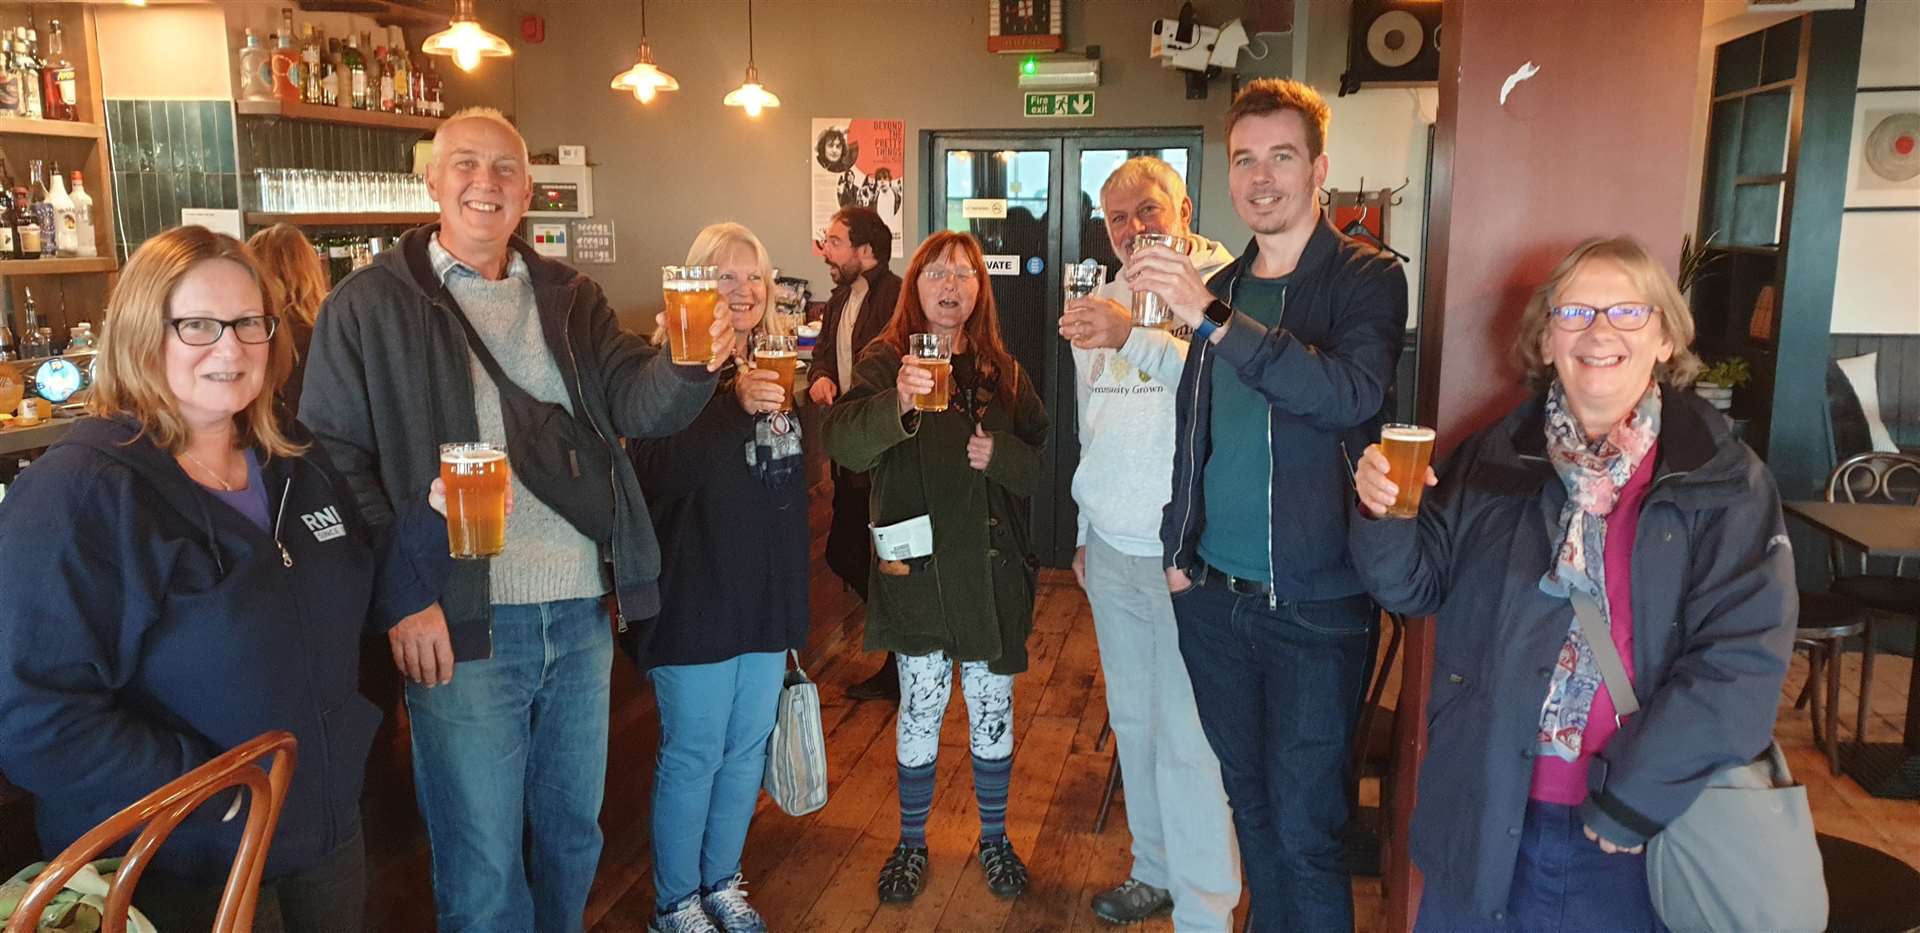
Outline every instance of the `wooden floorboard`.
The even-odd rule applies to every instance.
[[[898,836],[893,703],[849,700],[844,689],[872,673],[880,658],[861,651],[861,604],[818,560],[824,525],[815,528],[816,571],[810,585],[814,622],[802,659],[822,692],[832,791],[828,806],[813,814],[790,818],[763,798],[742,860],[752,901],[776,931],[959,933],[1105,930],[1086,905],[1093,895],[1125,878],[1131,860],[1123,794],[1117,799],[1104,834],[1091,832],[1113,751],[1112,742],[1093,749],[1106,713],[1096,642],[1084,597],[1065,572],[1043,572],[1037,595],[1029,670],[1017,679],[1014,696],[1016,760],[1008,813],[1010,834],[1034,877],[1028,894],[1011,902],[991,898],[973,855],[979,822],[973,796],[964,704],[957,682],[944,720],[929,834],[931,864],[924,893],[910,906],[878,905],[873,880]],[[644,681],[623,657],[617,661],[607,803],[601,819],[607,843],[586,918],[591,929],[607,933],[644,930],[653,901],[648,820],[658,717]],[[375,930],[422,931],[432,928],[427,845],[414,808],[403,737],[378,749],[366,805]],[[1782,695],[1777,735],[1810,796],[1820,831],[1874,846],[1920,868],[1920,803],[1872,799],[1848,778],[1831,776],[1812,742],[1808,714],[1790,707],[1806,674],[1805,658],[1796,658]],[[1876,666],[1870,736],[1875,741],[1898,740],[1912,661],[1882,654]],[[1354,880],[1357,928],[1368,933],[1378,926],[1384,903],[1378,879]],[[1859,655],[1843,660],[1842,735],[1851,740],[1858,692]],[[1130,929],[1158,933],[1173,929],[1164,917]],[[1369,780],[1361,790],[1363,804],[1378,802],[1378,787]]]

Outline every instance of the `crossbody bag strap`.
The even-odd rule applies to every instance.
[[[1606,622],[1601,615],[1600,607],[1590,595],[1583,591],[1572,589],[1570,595],[1582,633],[1589,644],[1615,707],[1616,720],[1633,715],[1640,708],[1630,680]]]
[[[443,292],[442,298],[466,333],[470,350],[481,364],[495,384],[497,390],[503,394],[512,394],[523,401],[539,402],[535,399],[508,376],[451,294]]]

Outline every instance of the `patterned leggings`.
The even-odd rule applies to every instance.
[[[951,696],[953,664],[943,651],[923,656],[897,655],[901,694],[897,731],[897,759],[902,766],[917,767],[932,763],[937,757],[941,724]],[[963,695],[968,709],[970,729],[969,744],[974,757],[1001,761],[1012,755],[1011,706],[1014,676],[991,673],[986,661],[965,661],[960,664]]]

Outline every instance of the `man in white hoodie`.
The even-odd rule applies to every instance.
[[[1110,718],[1125,779],[1133,864],[1128,880],[1093,897],[1093,912],[1111,923],[1132,923],[1171,908],[1178,931],[1227,931],[1242,888],[1230,812],[1217,761],[1202,731],[1166,584],[1160,526],[1170,494],[1175,422],[1175,396],[1188,344],[1165,330],[1131,326],[1129,288],[1115,269],[1112,281],[1090,298],[1069,302],[1058,331],[1073,344],[1081,457],[1071,488],[1080,513],[1074,570],[1091,603],[1106,682]],[[1101,204],[1113,250],[1125,262],[1142,232],[1192,236],[1192,263],[1203,278],[1233,261],[1228,249],[1191,233],[1192,205],[1179,172],[1157,157],[1130,158],[1111,174],[1101,189]]]

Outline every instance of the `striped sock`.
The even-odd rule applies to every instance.
[[[984,759],[975,754],[972,758],[975,791],[981,822],[980,838],[982,842],[996,842],[1004,839],[1008,793],[1013,756],[995,760]]]
[[[915,847],[926,847],[926,825],[934,796],[936,763],[931,761],[922,766],[898,765],[901,823],[900,844]]]

